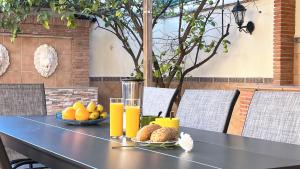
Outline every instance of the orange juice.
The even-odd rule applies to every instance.
[[[118,137],[123,135],[123,103],[110,103],[110,136],[113,137]]]
[[[127,138],[131,138],[135,137],[139,129],[140,119],[140,107],[138,106],[126,106],[126,136]]]

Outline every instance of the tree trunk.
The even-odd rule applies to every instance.
[[[172,97],[169,105],[167,111],[167,115],[165,116],[170,117],[172,117],[171,110],[172,112],[172,108],[173,106],[176,101],[179,103],[180,101],[180,97],[179,97],[181,92],[184,80],[184,77],[186,76],[182,75],[179,81],[179,84],[178,84]]]

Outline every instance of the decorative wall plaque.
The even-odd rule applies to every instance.
[[[34,64],[36,69],[43,77],[47,78],[53,74],[58,64],[58,58],[56,50],[51,46],[46,44],[43,44],[37,48],[34,54]]]
[[[0,46],[0,76],[2,76],[6,71],[10,64],[8,51],[1,43]]]

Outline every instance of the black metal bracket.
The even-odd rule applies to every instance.
[[[246,26],[241,26],[239,27],[239,31],[242,32],[242,31],[246,33],[250,33],[252,36],[252,32],[255,30],[255,26],[253,22],[251,21],[249,21]]]

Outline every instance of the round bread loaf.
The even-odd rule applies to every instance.
[[[178,136],[178,131],[174,128],[167,127],[163,127],[163,128],[158,129],[154,131],[151,135],[150,140],[153,142],[164,142],[169,141],[176,140]]]
[[[138,131],[136,138],[137,141],[145,141],[149,140],[152,133],[153,132],[158,129],[161,128],[159,125],[155,124],[151,124],[146,126],[145,126]]]

